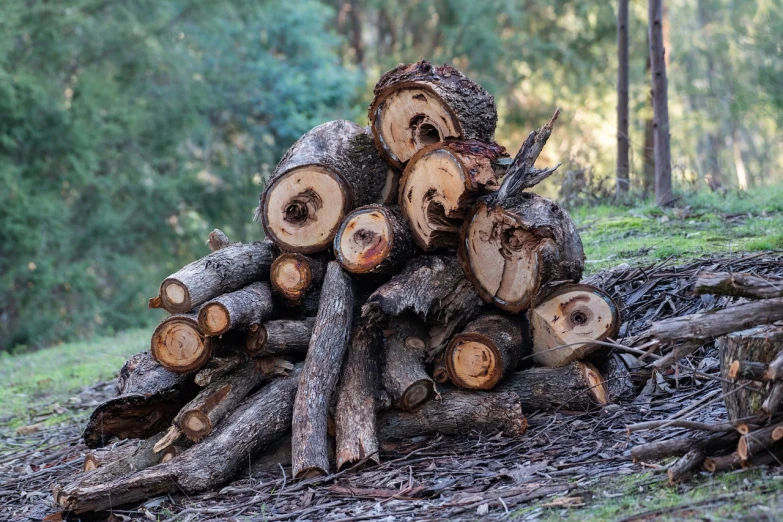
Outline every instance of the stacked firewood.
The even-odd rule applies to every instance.
[[[89,447],[104,447],[89,455],[83,476],[55,489],[56,500],[66,509],[81,511],[102,509],[169,492],[195,493],[226,483],[253,458],[290,433],[292,475],[297,479],[319,477],[332,471],[379,462],[379,441],[432,433],[463,434],[477,429],[521,436],[527,425],[522,411],[551,410],[584,411],[610,403],[613,388],[604,381],[629,382],[621,359],[608,355],[592,365],[583,359],[617,334],[619,307],[601,289],[579,284],[585,259],[579,235],[567,212],[550,200],[527,191],[557,169],[534,166],[559,114],[529,136],[513,159],[493,140],[497,118],[493,96],[454,68],[421,62],[389,70],[376,85],[368,129],[347,121],[328,122],[309,131],[285,153],[262,193],[257,211],[268,241],[249,244],[233,243],[218,229],[208,237],[212,253],[166,278],[149,305],[172,313],[153,332],[150,351],[136,355],[121,370],[117,397],[95,409],[83,438]],[[112,440],[136,439],[115,448]]]

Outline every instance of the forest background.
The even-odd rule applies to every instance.
[[[216,226],[238,241],[260,240],[264,233],[251,217],[264,182],[284,150],[306,130],[329,119],[346,118],[364,124],[373,86],[380,74],[398,63],[422,59],[455,65],[494,93],[499,110],[498,141],[513,153],[530,130],[543,124],[557,106],[564,111],[543,161],[564,161],[561,172],[542,191],[572,207],[604,202],[625,205],[647,198],[652,186],[650,156],[651,105],[646,1],[630,2],[630,92],[631,192],[622,200],[614,200],[617,92],[616,2],[561,0],[329,0],[277,0],[217,2],[210,0],[5,0],[0,17],[0,350],[17,350],[141,326],[157,318],[145,309],[161,278],[205,253],[204,238]],[[783,184],[783,0],[668,0],[664,28],[668,66],[672,161],[676,193],[711,191],[724,198],[746,188]]]

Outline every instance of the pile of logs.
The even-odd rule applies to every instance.
[[[534,166],[559,114],[530,135],[513,159],[493,140],[497,118],[493,96],[454,68],[421,63],[401,65],[382,76],[375,89],[367,129],[345,120],[325,123],[304,134],[283,156],[261,195],[257,213],[268,240],[250,244],[233,243],[217,229],[208,238],[212,253],[166,278],[149,306],[171,313],[153,332],[149,351],[131,357],[120,373],[117,397],[96,408],[83,435],[86,444],[96,450],[85,461],[85,474],[55,488],[55,499],[65,509],[80,512],[103,509],[170,492],[190,494],[224,485],[253,458],[270,451],[289,435],[291,472],[299,480],[379,462],[380,441],[434,433],[467,434],[474,430],[519,436],[527,429],[523,412],[542,410],[583,411],[608,404],[619,388],[608,384],[630,382],[621,358],[598,350],[616,335],[620,322],[618,307],[604,291],[579,283],[585,261],[580,237],[568,213],[552,201],[527,191],[557,169]]]

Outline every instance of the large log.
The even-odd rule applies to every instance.
[[[610,400],[603,377],[592,365],[582,362],[574,362],[566,366],[555,368],[533,368],[513,373],[496,387],[496,391],[513,391],[520,397],[524,411],[531,412],[543,410],[548,411],[566,410],[571,411],[588,411],[608,404]]]
[[[144,439],[166,428],[181,407],[197,393],[197,388],[192,385],[190,376],[171,373],[154,361],[148,352],[142,352],[131,357],[120,370],[117,389],[118,397],[110,399],[96,407],[91,415],[83,434],[84,443],[91,448],[103,446],[113,437],[136,439]]]
[[[251,326],[271,319],[274,312],[270,282],[256,282],[238,290],[224,294],[203,304],[198,315],[198,323],[205,336],[218,336],[230,330],[241,331],[248,331]]]
[[[323,280],[328,259],[324,255],[308,256],[296,253],[284,253],[276,259],[272,265],[270,275],[270,282],[276,295],[280,296],[284,304],[290,307],[297,307],[305,314],[313,314],[317,312],[321,284]]]
[[[449,377],[454,384],[462,388],[488,390],[494,388],[500,380],[509,375],[515,369],[523,354],[523,336],[521,320],[497,314],[490,314],[479,317],[470,323],[458,334],[454,336],[448,346],[445,358]]]
[[[709,272],[703,271],[698,273],[694,288],[695,292],[699,294],[714,294],[725,295],[755,299],[763,299],[783,297],[783,278],[772,276],[759,276],[743,273],[717,272]]]
[[[159,301],[160,305],[172,314],[187,312],[218,296],[238,289],[268,276],[270,267],[277,253],[277,248],[269,241],[247,244],[235,243],[219,249],[204,257],[189,264],[167,278],[161,284],[158,297],[151,300],[151,306],[157,305],[152,301]]]
[[[97,484],[82,484],[76,481],[65,486],[54,486],[54,498],[62,509],[79,513],[104,510],[168,493],[191,494],[215,488],[230,481],[243,466],[263,449],[274,443],[290,430],[293,404],[301,372],[301,368],[295,368],[288,377],[279,378],[247,399],[224,420],[215,431],[202,441],[168,462],[112,480]]]
[[[402,64],[384,74],[376,85],[374,91],[374,99],[369,109],[369,115],[373,136],[377,147],[391,164],[400,168],[421,148],[450,137],[486,141],[493,141],[497,118],[497,111],[493,97],[477,84],[449,65],[437,67],[426,61],[421,61],[414,64]]]
[[[528,317],[533,345],[534,360],[539,364],[551,367],[563,366],[573,361],[582,359],[600,348],[599,344],[579,343],[583,341],[602,341],[616,336],[620,326],[619,308],[612,298],[600,289],[589,285],[571,284],[559,288],[528,311]]]
[[[336,262],[329,262],[322,290],[320,304],[306,358],[302,377],[294,406],[294,420],[292,428],[292,471],[296,479],[328,474],[329,468],[327,445],[327,423],[330,400],[338,380],[344,353],[347,347],[351,330],[354,308],[354,289],[350,278]]]
[[[153,358],[169,371],[184,374],[193,372],[199,369],[212,357],[214,345],[206,340],[198,323],[198,314],[194,312],[186,314],[175,314],[166,318],[157,326],[152,335],[150,345],[150,352]]]
[[[503,165],[500,160],[508,158],[504,148],[494,143],[485,143],[475,140],[447,140],[424,148],[413,156],[405,169],[400,184],[399,205],[408,221],[416,243],[427,252],[443,247],[458,246],[460,227],[476,198],[500,187],[498,180],[506,170],[507,165]]]
[[[249,333],[246,339],[246,349],[252,356],[287,354],[303,354],[307,352],[315,323],[315,316],[299,320],[292,320],[284,319],[265,322]]]
[[[389,322],[387,338],[385,343],[381,374],[381,380],[383,387],[389,394],[395,407],[408,411],[413,411],[438,394],[434,382],[425,371],[424,360],[426,353],[424,340],[426,333],[426,329],[423,323],[415,317],[404,315],[393,319]]]
[[[320,125],[307,132],[288,150],[276,168],[261,197],[258,210],[266,235],[287,251],[307,254],[323,250],[330,246],[338,227],[346,214],[356,207],[377,202],[383,198],[383,191],[387,182],[389,167],[380,157],[365,129],[347,120],[337,120]]]
[[[355,210],[346,216],[335,235],[333,249],[337,260],[345,270],[355,274],[367,274],[382,275],[396,273],[415,254],[415,245],[407,221],[403,216],[399,208],[377,205],[368,205]]]

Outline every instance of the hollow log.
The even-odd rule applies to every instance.
[[[592,365],[577,361],[566,366],[555,368],[536,367],[513,373],[496,387],[496,391],[514,391],[520,398],[524,412],[565,410],[570,411],[587,411],[606,405],[610,402],[604,379]]]
[[[290,430],[294,398],[302,369],[296,368],[289,376],[277,379],[251,396],[229,415],[208,437],[168,462],[95,485],[76,481],[64,486],[54,486],[54,498],[62,509],[79,513],[104,510],[168,493],[192,494],[218,487],[230,481],[241,468],[247,465],[248,459],[253,457],[285,435]]]
[[[507,168],[500,160],[509,158],[504,148],[494,143],[485,143],[475,140],[447,140],[425,147],[413,156],[405,169],[400,184],[399,205],[408,221],[415,241],[424,251],[432,251],[445,247],[454,247],[458,245],[460,228],[471,207],[477,198],[500,187],[498,180]]]
[[[167,278],[161,284],[158,297],[162,307],[173,314],[188,312],[215,297],[238,289],[268,276],[270,267],[277,253],[277,247],[269,241],[247,244],[235,243],[219,249],[204,257],[189,264]]]
[[[368,463],[380,464],[379,449],[376,426],[377,397],[379,390],[379,352],[382,345],[382,336],[379,328],[360,322],[354,329],[347,353],[337,393],[335,412],[336,463],[338,471],[367,459]]]
[[[703,435],[699,437],[692,437],[688,436],[653,442],[633,447],[630,452],[634,462],[643,462],[684,455],[695,448],[700,448],[707,454],[721,451],[727,448],[736,446],[740,436],[736,431],[725,433]]]
[[[148,352],[142,352],[131,357],[120,370],[117,390],[118,396],[108,400],[96,407],[92,413],[83,434],[84,443],[91,448],[103,446],[113,437],[121,439],[144,439],[166,428],[181,407],[197,393],[197,388],[192,385],[190,376],[171,373],[154,361]]]
[[[483,88],[449,65],[437,67],[426,61],[420,61],[414,64],[402,64],[384,74],[374,88],[374,99],[369,109],[369,117],[375,144],[390,164],[400,168],[419,150],[426,146],[450,138],[475,139],[488,142],[493,140],[497,119],[497,110],[493,98]]]
[[[601,348],[598,344],[580,344],[580,341],[602,341],[616,336],[620,326],[619,308],[611,297],[600,289],[589,285],[571,284],[559,288],[527,312],[533,344],[534,359],[538,364],[551,367],[563,366],[573,361],[582,359]]]
[[[354,306],[354,287],[349,277],[336,262],[330,262],[324,280],[319,308],[304,365],[303,374],[294,406],[292,433],[292,472],[297,479],[329,474],[327,444],[327,424],[329,404],[339,377],[343,356],[347,347],[352,325]]]
[[[508,436],[519,436],[525,432],[527,425],[520,399],[515,393],[508,391],[493,393],[478,391],[450,390],[441,394],[441,399],[437,401],[429,401],[413,412],[390,410],[381,414],[378,420],[378,431],[380,440],[388,440],[396,438],[407,438],[437,433],[448,435],[465,435],[477,430],[488,434],[501,431]]]
[[[335,235],[333,249],[337,260],[345,270],[355,274],[366,274],[383,275],[396,273],[415,254],[415,246],[408,223],[398,208],[378,205],[368,205],[354,210],[346,216]]]
[[[258,210],[266,235],[286,251],[306,254],[321,251],[330,246],[336,231],[346,214],[354,208],[379,201],[387,181],[389,168],[378,153],[365,129],[347,120],[337,120],[320,125],[307,132],[287,151],[273,173],[261,197]]]
[[[202,388],[208,385],[215,380],[232,371],[247,362],[247,355],[240,351],[234,351],[223,357],[213,357],[197,372],[194,378],[194,383]]]
[[[764,365],[766,372],[774,361],[772,374],[777,374],[776,368],[783,363],[783,326],[762,325],[757,327],[728,334],[718,339],[721,367],[722,387],[726,409],[730,420],[735,420],[750,417],[762,413],[763,404],[773,390],[775,382],[768,380],[752,387],[748,386],[749,382],[744,379],[732,380],[731,370],[734,362],[740,360]]]
[[[194,372],[203,366],[213,355],[213,345],[206,341],[198,322],[198,314],[194,312],[186,314],[175,314],[166,318],[156,327],[151,338],[150,351],[152,357],[170,372],[184,374]]]
[[[697,275],[694,289],[697,294],[715,294],[749,298],[754,299],[766,299],[783,297],[783,278],[772,276],[758,276],[744,273],[712,272],[701,271]]]
[[[270,282],[256,282],[238,290],[224,294],[203,304],[198,315],[198,325],[206,336],[218,336],[230,330],[247,331],[252,324],[257,324],[268,320],[272,318],[274,311]]]
[[[388,334],[383,352],[383,361],[381,365],[381,382],[384,388],[389,394],[395,407],[407,411],[413,411],[437,395],[434,382],[425,371],[424,360],[426,353],[426,346],[424,340],[426,333],[426,329],[421,321],[415,317],[404,315],[391,320],[388,326]]]
[[[514,371],[523,353],[523,340],[522,325],[519,319],[495,314],[490,314],[482,316],[468,324],[461,333],[454,336],[448,346],[445,358],[449,377],[454,384],[462,388],[488,390],[493,388],[504,378]]]
[[[270,283],[275,294],[281,297],[284,304],[290,307],[300,307],[303,314],[315,314],[317,310],[321,287],[328,259],[324,256],[307,256],[295,253],[285,253],[278,257],[272,265],[270,276]]]
[[[299,320],[290,320],[284,319],[265,322],[247,336],[246,343],[246,349],[252,356],[287,354],[303,354],[307,352],[315,323],[315,316]]]

